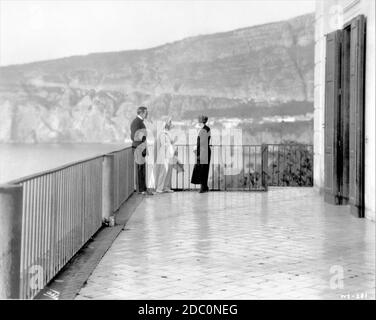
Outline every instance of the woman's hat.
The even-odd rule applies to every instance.
[[[204,115],[200,115],[198,118],[198,122],[201,123],[207,124],[205,123],[208,121],[208,117]]]

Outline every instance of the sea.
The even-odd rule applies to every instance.
[[[11,143],[0,143],[0,184],[5,184],[10,181],[48,170],[77,161],[118,150],[128,146],[130,144],[111,144],[91,143],[33,144]]]

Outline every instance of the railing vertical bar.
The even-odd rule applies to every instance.
[[[72,200],[71,219],[71,251],[70,256],[72,257],[75,251],[75,215],[76,197],[77,193],[76,182],[76,168],[74,167],[71,168],[72,172],[71,186],[72,194]]]
[[[58,269],[60,269],[62,264],[63,254],[63,241],[62,237],[63,219],[63,206],[64,186],[64,178],[63,171],[62,169],[59,173],[59,198],[58,196],[59,201],[59,205],[58,224],[58,253],[57,259],[58,265]]]
[[[42,196],[43,194],[42,201],[43,205],[42,218],[43,221],[42,226],[42,232],[41,236],[42,240],[42,258],[41,262],[43,273],[43,285],[45,284],[46,274],[46,269],[47,265],[46,258],[46,248],[47,244],[46,237],[48,235],[47,216],[47,187],[48,175],[44,175],[43,184],[43,191]]]
[[[76,220],[76,216],[77,196],[78,191],[77,186],[77,172],[76,167],[72,167],[73,175],[72,183],[73,195],[72,214],[72,237],[71,235],[72,241],[72,251],[71,256],[73,256],[76,251],[76,225],[77,227]]]
[[[24,239],[25,239],[23,253],[25,260],[23,271],[23,289],[22,298],[28,298],[28,289],[29,279],[28,270],[30,259],[31,229],[30,231],[31,221],[31,195],[30,197],[31,190],[30,185],[30,181],[26,181],[23,185],[24,187],[24,191],[26,194],[26,209],[24,213],[25,220],[24,221],[26,233],[22,235]]]
[[[89,163],[90,169],[90,191],[89,195],[90,203],[89,220],[90,226],[89,233],[88,237],[90,238],[92,235],[93,225],[93,221],[94,209],[93,202],[94,190],[93,192],[94,186],[93,180],[94,176],[93,164],[92,162]],[[120,161],[119,163],[119,168],[120,166]],[[119,201],[119,198],[118,199]]]
[[[76,181],[75,176],[76,178],[75,170],[76,172],[75,167],[72,167],[71,170],[72,177],[71,180],[72,200],[71,201],[72,205],[71,206],[71,237],[70,235],[71,243],[71,249],[70,256],[74,256],[73,255],[75,251],[75,214],[76,198],[77,190],[76,185]]]
[[[33,207],[32,226],[32,239],[31,243],[32,249],[30,263],[29,268],[35,263],[36,249],[36,233],[37,231],[35,226],[37,217],[36,218],[37,206],[37,184],[36,179],[33,179],[33,187],[32,185],[33,191]],[[32,295],[32,289],[30,285],[29,287],[30,290],[29,295]]]
[[[44,189],[44,184],[45,176],[41,176],[43,177],[38,178],[38,209],[37,213],[38,217],[37,227],[38,233],[38,237],[37,254],[37,258],[36,263],[38,267],[38,270],[40,267],[43,275],[43,260],[42,262],[43,251],[42,253],[43,245],[42,240],[43,238],[44,214],[43,202],[44,194],[43,195]]]
[[[80,222],[81,202],[81,196],[82,192],[81,185],[81,173],[80,166],[76,166],[76,176],[77,192],[77,196],[76,201],[77,199],[76,208],[76,216],[75,235],[76,247],[77,251],[81,246],[80,245],[80,234],[81,226]]]
[[[65,235],[66,227],[66,209],[67,205],[66,184],[66,170],[63,170],[62,173],[62,201],[61,223],[61,232],[62,250],[62,254],[61,267],[63,266],[65,262],[66,250],[66,239]]]
[[[54,275],[53,271],[54,269],[54,259],[55,239],[55,235],[54,237],[55,229],[55,210],[56,212],[55,203],[55,198],[56,194],[55,185],[55,173],[52,173],[50,177],[51,178],[50,185],[50,197],[51,195],[50,204],[50,224],[49,245],[49,271],[48,278],[51,279]]]
[[[221,171],[222,155],[220,150],[219,151],[218,149],[221,149],[218,146],[217,151],[218,157],[218,167],[217,165],[218,171],[218,189],[221,190],[220,182],[221,180]]]
[[[276,159],[277,167],[277,180],[276,185],[280,186],[280,151],[278,147],[277,149],[277,153],[276,153],[277,161]],[[272,147],[275,148],[275,146]],[[276,151],[274,151],[275,154]]]
[[[53,195],[52,197],[53,178],[53,174],[52,172],[49,176],[48,195],[48,228],[47,249],[47,277],[46,281],[47,281],[52,278],[51,270],[51,266],[52,262],[51,259],[52,243],[52,233],[53,229],[52,220],[52,203]]]
[[[32,228],[33,232],[32,245],[32,254],[30,263],[30,267],[35,264],[36,252],[36,248],[37,230],[36,226],[37,222],[37,200],[38,194],[37,196],[38,191],[37,186],[37,179],[33,179],[33,217]],[[30,295],[32,295],[32,289],[30,285]]]
[[[27,232],[28,232],[27,228],[28,224],[27,218],[28,204],[27,193],[26,184],[28,183],[22,183],[23,189],[23,206],[22,213],[23,211],[22,235],[21,256],[21,274],[20,293],[20,297],[21,299],[25,298],[25,283],[26,257],[26,252]]]
[[[251,162],[250,158],[251,152],[251,146],[248,146],[248,176],[249,184],[248,182],[249,186],[249,192],[251,189],[251,182],[252,184],[251,175]]]
[[[275,162],[275,158],[274,147],[275,147],[273,144],[273,155],[272,160],[273,158],[272,167],[272,184],[274,184],[275,176],[276,175],[275,172],[275,166],[276,168]],[[278,167],[277,169],[277,174],[278,172]]]
[[[302,155],[302,151],[300,151],[299,154],[299,179],[302,183],[302,172],[301,167]]]
[[[48,196],[47,195],[48,179],[48,175],[44,175],[43,188],[43,200],[42,198],[43,208],[42,214],[43,218],[42,231],[41,237],[42,235],[42,260],[41,262],[43,270],[43,286],[46,282],[47,274],[47,263],[46,259],[47,243],[46,236],[48,235],[47,214],[48,214],[47,207]]]
[[[41,221],[42,216],[41,214],[42,200],[41,202],[42,185],[41,180],[43,180],[43,177],[40,177],[36,179],[37,183],[37,207],[36,216],[37,214],[36,227],[37,232],[36,235],[36,256],[33,263],[35,265],[40,265],[41,253],[41,230],[42,226]]]
[[[61,203],[60,222],[60,231],[59,229],[60,237],[60,247],[59,258],[60,256],[59,269],[63,265],[65,250],[63,233],[64,229],[64,225],[65,205],[66,201],[65,196],[65,172],[63,169],[61,172]]]
[[[258,157],[262,157],[261,150],[261,146],[260,149],[256,146],[253,146],[254,152],[254,157],[255,175],[255,184],[254,188],[256,188],[257,189],[259,185],[260,175],[260,170],[258,164],[258,160],[257,162]]]
[[[177,189],[179,189],[179,186],[178,173],[176,169],[176,181]],[[177,157],[179,157],[179,146],[177,149]],[[183,184],[182,189],[184,189],[184,185]]]
[[[40,227],[41,225],[40,242],[40,257],[39,264],[42,268],[42,282],[44,286],[44,276],[45,272],[44,249],[45,241],[44,241],[46,234],[46,184],[47,176],[45,175],[40,179],[42,191],[41,194],[41,211],[40,209],[41,220]]]
[[[39,239],[38,244],[38,266],[41,267],[41,268],[42,276],[44,272],[43,267],[43,247],[44,227],[45,219],[44,212],[45,214],[44,206],[44,202],[45,194],[44,196],[45,186],[45,175],[43,175],[43,176],[39,178],[39,208],[38,212],[39,220],[39,224],[38,222],[39,228],[38,227],[39,232],[38,239]]]
[[[30,181],[29,182],[29,197],[30,201],[29,212],[30,223],[29,228],[29,234],[28,241],[29,239],[28,250],[28,256],[27,271],[26,269],[27,275],[27,296],[28,298],[31,294],[30,279],[29,269],[32,263],[34,246],[34,235],[35,229],[33,228],[34,226],[35,200],[34,202],[35,198],[34,186],[35,182],[34,179]]]
[[[68,167],[66,171],[66,210],[65,219],[66,225],[64,233],[65,234],[66,244],[66,263],[68,260],[68,258],[70,254],[70,227],[71,207],[71,187],[70,183],[71,177],[71,167]]]
[[[85,239],[88,239],[91,231],[90,219],[91,211],[91,203],[90,199],[91,193],[91,169],[90,162],[87,166],[88,175],[87,178],[87,206],[85,220],[85,225],[87,226],[85,234]]]
[[[67,221],[68,227],[66,232],[67,236],[68,244],[67,249],[67,260],[68,262],[68,258],[71,254],[71,241],[72,243],[71,234],[71,230],[72,224],[71,226],[72,214],[72,167],[68,168],[68,186],[67,184],[68,190],[68,212]]]
[[[71,231],[72,203],[72,182],[71,184],[72,176],[72,167],[69,167],[68,170],[67,174],[68,178],[67,190],[68,200],[68,208],[67,213],[68,211],[67,220],[67,228],[66,232],[67,238],[67,261],[70,259],[68,258],[71,254]]]
[[[57,268],[60,269],[62,264],[63,254],[62,230],[62,226],[63,206],[63,188],[64,184],[63,177],[63,170],[59,171],[59,184],[58,182],[59,188],[59,198],[58,196],[59,201],[58,220],[58,225],[57,250],[58,248],[57,257]]]
[[[80,224],[80,244],[83,245],[84,241],[84,222],[85,204],[85,196],[86,192],[84,182],[85,176],[83,164],[80,164],[81,179],[80,177],[82,193],[81,197],[81,205]]]
[[[58,269],[58,260],[59,250],[58,246],[59,240],[58,236],[59,236],[58,230],[59,222],[59,206],[60,184],[59,186],[60,180],[60,171],[56,171],[58,172],[54,172],[54,204],[53,208],[54,212],[53,211],[54,230],[53,234],[54,236],[54,241],[53,246],[54,244],[53,255],[53,272],[56,273]]]
[[[212,149],[213,153],[211,156],[212,160],[211,158],[212,163],[211,167],[212,171],[212,177],[211,175],[212,185],[212,190],[216,189],[215,188],[214,184],[215,178],[215,169],[214,165],[215,159],[214,149],[213,151]]]
[[[67,261],[68,251],[68,241],[67,237],[68,223],[69,197],[69,189],[68,185],[69,181],[69,175],[68,177],[69,168],[65,170],[64,171],[64,204],[63,219],[64,225],[63,229],[64,247],[64,265]]]
[[[224,190],[227,191],[227,184],[226,177],[227,169],[226,171],[227,167],[227,150],[225,147],[225,158],[224,173]],[[228,145],[224,146],[227,147],[227,146]]]
[[[49,174],[45,174],[45,186],[44,199],[44,203],[45,217],[44,215],[45,223],[44,221],[45,228],[43,231],[43,262],[44,260],[43,267],[43,281],[44,285],[47,281],[48,273],[48,247],[49,241],[48,243],[49,227],[49,210],[48,208],[50,196],[49,193]]]

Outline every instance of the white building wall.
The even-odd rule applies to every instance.
[[[376,120],[375,105],[376,101],[375,60],[375,21],[376,9],[375,0],[316,0],[315,50],[314,111],[314,186],[321,191],[324,186],[324,138],[325,90],[325,58],[326,54],[325,45],[325,35],[337,29],[342,29],[342,25],[358,15],[363,13],[367,18],[366,61],[366,76],[365,115],[366,119],[365,124],[365,212],[367,219],[375,220],[376,202],[375,196],[376,190],[376,157],[375,153],[376,143]]]
[[[365,103],[366,107],[365,114],[365,183],[365,212],[366,218],[368,218],[375,221],[376,201],[376,156],[375,152],[376,146],[376,114],[375,110],[376,106],[376,80],[375,51],[375,32],[376,28],[375,24],[376,8],[376,1],[372,0],[368,0],[366,5],[364,5],[364,11],[367,17],[367,34],[366,43],[367,47],[366,56],[366,86]]]

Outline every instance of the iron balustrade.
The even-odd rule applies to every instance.
[[[128,146],[128,148],[111,153],[114,155],[113,186],[114,201],[113,205],[114,211],[117,211],[126,200],[128,199],[135,189],[134,180],[134,172],[135,168],[134,164],[132,148]]]
[[[267,150],[266,145],[211,145],[211,159],[209,169],[208,185],[211,190],[236,191],[267,191],[266,174],[264,166],[266,157],[264,155]],[[190,190],[198,189],[200,185],[191,184],[190,180],[196,160],[196,156],[194,152],[195,145],[176,145],[177,155],[178,159],[183,165],[184,171],[179,174],[176,170],[172,177],[172,188],[176,190]]]
[[[211,190],[216,190],[229,191],[233,190],[256,191],[263,191],[267,190],[268,186],[313,186],[313,146],[306,144],[264,144],[262,145],[211,145],[212,156],[211,156],[208,185]],[[190,184],[190,180],[196,159],[194,151],[195,145],[176,145],[177,152],[179,161],[183,164],[184,172],[178,173],[176,170],[172,177],[172,188],[176,190],[194,190],[199,188],[199,185]]]
[[[8,185],[22,185],[22,224],[20,262],[20,298],[29,299],[34,297],[67,263],[101,227],[103,219],[116,212],[134,191],[134,160],[131,146],[111,153],[90,158],[27,177],[9,182]],[[312,145],[212,145],[208,186],[213,190],[223,190],[266,191],[268,186],[312,186],[313,166]],[[195,160],[194,145],[177,145],[177,156],[184,168],[184,172],[172,174],[172,188],[180,190],[195,189],[199,187],[190,183],[191,176]]]
[[[103,166],[104,157],[110,155],[114,158],[112,171],[114,176],[112,188],[114,202],[112,208],[112,212],[117,211],[133,192],[134,181],[133,156],[131,146],[107,155],[98,156],[70,164],[51,170],[9,182],[10,185],[22,185],[23,190],[20,283],[20,299],[32,299],[49,282],[102,226]]]
[[[268,186],[313,186],[313,145],[305,144],[268,144]]]

